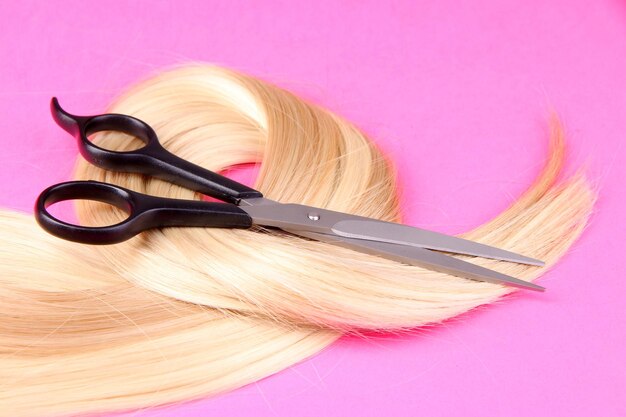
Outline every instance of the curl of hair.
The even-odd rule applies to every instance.
[[[319,351],[345,332],[364,330],[396,331],[436,323],[495,300],[513,290],[507,287],[472,281],[269,230],[233,230],[198,228],[172,228],[150,231],[122,244],[100,247],[72,244],[45,235],[28,216],[5,212],[0,215],[0,414],[24,416],[118,410],[162,404],[230,390],[274,373]],[[163,72],[141,83],[119,98],[109,111],[133,115],[153,126],[165,148],[186,159],[216,172],[241,163],[260,163],[260,172],[255,185],[266,197],[283,202],[296,202],[391,221],[400,221],[395,177],[392,168],[369,139],[348,122],[273,85],[233,71],[209,65],[191,65]],[[563,129],[556,118],[551,119],[551,154],[536,181],[513,205],[491,221],[463,235],[467,238],[544,260],[551,267],[582,232],[596,198],[582,174],[557,182],[564,158]],[[149,194],[190,199],[203,197],[171,184],[137,175],[105,171],[79,160],[74,177],[109,182]],[[105,224],[119,221],[121,215],[109,206],[83,201],[78,206],[78,218],[85,224]],[[531,281],[548,269],[483,259],[469,259],[479,265]],[[100,133],[93,139],[103,147],[122,150],[132,145],[130,138],[114,133]]]

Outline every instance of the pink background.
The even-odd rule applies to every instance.
[[[540,281],[549,288],[545,294],[524,293],[414,335],[366,340],[346,338],[310,360],[257,383],[220,397],[140,413],[145,416],[255,415],[259,416],[322,415],[467,416],[611,416],[626,415],[625,301],[626,288],[624,272],[626,128],[626,3],[617,0],[447,1],[363,2],[169,2],[8,2],[0,2],[0,131],[3,151],[0,155],[1,206],[29,212],[40,189],[68,178],[78,150],[53,122],[47,109],[50,97],[57,94],[67,108],[83,114],[99,112],[124,86],[166,65],[195,60],[219,63],[268,79],[333,109],[368,131],[397,164],[403,186],[406,222],[450,233],[464,231],[485,221],[506,207],[534,178],[546,153],[546,117],[553,106],[567,125],[571,171],[584,163],[601,196],[588,231],[558,266]]]

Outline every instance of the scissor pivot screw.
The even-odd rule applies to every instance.
[[[308,218],[313,221],[318,221],[320,218],[319,214],[313,212],[308,214]]]

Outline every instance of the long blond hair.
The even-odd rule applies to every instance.
[[[317,352],[345,332],[363,330],[397,331],[444,320],[510,293],[511,288],[454,277],[274,231],[171,228],[151,231],[119,245],[95,247],[66,242],[45,235],[28,216],[4,211],[0,216],[2,273],[0,277],[0,415],[61,414],[129,409],[160,404],[226,391],[266,376]],[[240,163],[258,162],[262,165],[255,185],[266,197],[285,202],[296,202],[391,221],[400,221],[394,172],[375,146],[352,124],[277,87],[242,74],[214,66],[191,65],[164,72],[141,83],[119,98],[109,111],[133,115],[152,125],[166,149],[215,172]],[[541,174],[526,193],[495,219],[463,235],[468,238],[547,261],[546,269],[483,259],[470,259],[474,263],[530,281],[551,267],[583,230],[594,202],[594,194],[581,174],[556,183],[564,158],[563,129],[556,118],[551,119],[551,151]],[[74,177],[109,182],[150,194],[190,199],[203,197],[168,183],[136,175],[104,171],[80,160]],[[120,214],[109,206],[88,202],[77,204],[79,221],[90,225],[118,222]],[[116,133],[102,133],[93,139],[108,149],[127,149],[132,139]]]

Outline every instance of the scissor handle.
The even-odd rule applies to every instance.
[[[239,205],[240,199],[259,198],[264,196],[258,191],[180,158],[167,151],[160,143],[154,130],[146,123],[131,116],[120,114],[105,114],[93,116],[76,116],[65,111],[54,97],[51,101],[51,112],[57,124],[76,138],[81,153],[86,160],[95,165],[108,170],[138,173],[157,177],[199,192],[217,199]],[[146,144],[141,148],[127,151],[114,151],[99,147],[89,140],[87,136],[100,131],[118,131],[137,137]]]
[[[54,185],[43,191],[36,201],[35,212],[36,219],[45,230],[58,237],[72,241],[91,244],[112,244],[127,240],[143,231],[154,228],[174,226],[181,227],[248,228],[252,227],[252,219],[244,210],[233,204],[156,197],[132,191],[115,185],[94,181],[72,181]],[[72,224],[56,218],[48,211],[48,207],[57,202],[77,199],[98,201],[110,204],[126,212],[129,216],[119,223],[101,227],[94,227]]]

